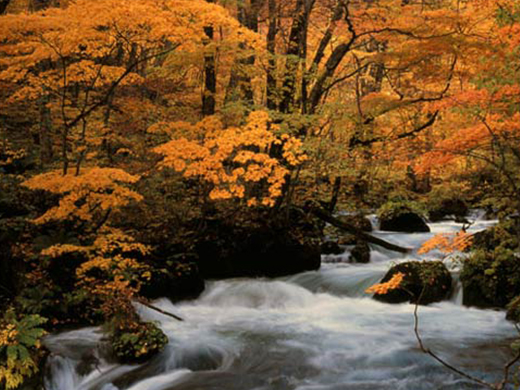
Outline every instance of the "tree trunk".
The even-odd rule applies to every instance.
[[[204,56],[204,86],[202,102],[202,115],[207,116],[214,115],[216,103],[215,99],[216,93],[216,64],[215,55],[211,44],[214,38],[214,28],[211,26],[207,26],[203,28],[207,38],[205,45],[206,46]],[[205,0],[210,3],[214,3],[216,0]]]
[[[245,101],[247,105],[252,106],[254,103],[253,95],[252,80],[248,69],[255,63],[255,55],[251,55],[245,58],[241,58],[237,59],[232,69],[230,80],[226,93],[225,103],[241,100]],[[260,0],[251,0],[249,6],[250,7],[245,7],[243,2],[238,4],[238,19],[241,24],[251,30],[251,31],[258,32],[258,15],[260,7]],[[246,49],[245,45],[240,44],[241,49]]]
[[[282,99],[280,105],[280,111],[284,113],[292,112],[296,94],[296,81],[301,62],[305,59],[307,43],[307,33],[309,16],[316,0],[297,0],[294,15],[293,23],[289,35],[289,40],[286,52],[286,59],[285,72],[282,90]],[[302,85],[305,89],[307,87]]]
[[[276,88],[276,79],[275,75],[276,71],[276,62],[275,57],[276,49],[277,19],[276,0],[268,0],[269,26],[267,36],[267,49],[269,56],[267,71],[266,84],[267,88],[266,93],[266,98],[267,108],[274,111],[277,107]]]
[[[50,110],[47,105],[49,101],[49,97],[50,96],[46,95],[41,98],[39,103],[40,119],[39,135],[40,153],[40,163],[41,167],[51,162],[53,156],[52,133],[52,127],[51,114]]]
[[[341,177],[337,176],[334,181],[332,194],[331,199],[329,202],[328,209],[327,211],[331,214],[333,214],[335,208],[338,200],[341,187]]]
[[[0,15],[3,15],[6,11],[9,4],[11,0],[0,0]]]

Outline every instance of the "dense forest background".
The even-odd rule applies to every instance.
[[[44,332],[88,324],[105,324],[122,359],[143,359],[166,344],[160,329],[139,320],[131,303],[166,296],[174,300],[195,297],[204,289],[204,279],[240,276],[276,276],[319,268],[321,251],[334,251],[337,244],[356,244],[355,260],[364,261],[369,242],[403,251],[364,232],[362,215],[377,210],[382,221],[387,220],[393,230],[422,231],[425,217],[435,221],[451,214],[464,223],[469,208],[480,208],[501,222],[473,243],[474,254],[467,262],[466,283],[475,293],[465,295],[469,305],[510,308],[509,318],[520,320],[520,267],[517,257],[520,241],[520,6],[517,1],[462,0],[95,0],[0,0],[0,313],[0,387],[15,388],[36,371],[45,354],[38,341]],[[151,341],[146,349],[119,336],[131,331]],[[330,241],[331,229],[325,221],[350,234],[346,239]],[[337,218],[336,210],[360,214],[349,218]]]

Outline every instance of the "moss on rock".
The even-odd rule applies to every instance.
[[[460,276],[463,287],[463,304],[467,306],[474,306],[484,308],[489,308],[493,307],[504,308],[514,298],[520,294],[520,259],[515,256],[514,250],[500,246],[492,250],[476,250],[469,258],[464,261],[463,268]]]
[[[438,261],[410,261],[394,265],[381,280],[381,284],[387,282],[397,273],[402,273],[405,275],[401,287],[382,295],[375,295],[374,298],[379,301],[387,303],[402,303],[407,302],[416,303],[420,297],[419,304],[426,305],[432,303],[441,301],[448,297],[451,290],[452,280],[450,273],[442,262]]]
[[[150,322],[134,322],[122,328],[117,328],[112,334],[110,339],[112,348],[115,355],[120,362],[129,364],[136,363],[142,363],[162,351],[168,342],[168,338],[158,326]]]

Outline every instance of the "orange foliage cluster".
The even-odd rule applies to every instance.
[[[175,0],[158,1],[154,0],[97,0],[93,2],[86,0],[78,0],[63,8],[50,8],[44,12],[3,16],[0,25],[0,79],[14,83],[23,82],[23,86],[11,96],[11,100],[35,99],[46,93],[56,94],[57,86],[63,87],[80,85],[95,88],[113,83],[129,70],[127,65],[109,65],[105,58],[116,53],[126,55],[128,64],[135,60],[136,50],[145,51],[148,55],[170,49],[179,49],[189,52],[201,47],[206,38],[203,27],[208,26],[218,26],[226,30],[226,42],[240,42],[259,49],[263,46],[256,34],[243,27],[223,8],[205,1]],[[138,84],[144,81],[135,68],[121,82],[127,85]],[[58,63],[60,67],[48,67],[51,62]]]
[[[424,243],[418,251],[419,254],[424,254],[436,249],[438,249],[442,252],[447,254],[452,253],[458,251],[463,251],[471,245],[473,239],[473,235],[463,231],[461,231],[455,234],[450,234],[444,233],[435,235],[435,236]]]
[[[68,253],[80,253],[88,259],[77,268],[76,275],[79,286],[85,288],[91,293],[109,297],[117,291],[126,291],[130,296],[139,291],[141,283],[150,279],[151,275],[147,267],[135,259],[135,254],[145,255],[150,253],[151,248],[136,241],[131,237],[117,229],[104,227],[91,245],[86,246],[63,244],[54,245],[42,251],[41,255],[56,258]]]
[[[176,129],[181,129],[183,136],[155,148],[155,152],[165,157],[159,166],[170,168],[182,173],[187,178],[198,178],[211,186],[209,197],[215,200],[238,198],[243,199],[247,197],[247,203],[250,207],[259,203],[268,206],[274,205],[275,199],[282,194],[282,187],[289,172],[283,161],[290,167],[298,166],[305,161],[306,157],[302,149],[302,141],[286,134],[276,136],[277,127],[270,123],[269,116],[266,112],[258,111],[250,114],[246,124],[242,127],[224,128],[216,118],[208,118],[195,126],[195,130],[202,130],[202,134],[198,131],[191,135],[192,139],[186,138],[184,128],[193,126],[185,124],[155,126],[149,131],[156,132],[160,129],[175,137]],[[262,195],[252,194],[254,185],[264,185],[265,189]],[[272,156],[273,147],[281,150],[281,159]]]
[[[404,273],[399,272],[394,274],[390,280],[384,283],[375,284],[364,291],[368,294],[371,293],[378,295],[384,295],[389,291],[394,290],[400,288],[405,276]]]
[[[142,201],[142,196],[119,183],[131,184],[139,181],[139,176],[129,174],[121,169],[92,167],[82,170],[79,175],[68,174],[64,176],[60,170],[53,171],[39,175],[27,180],[23,184],[27,187],[34,190],[42,190],[62,195],[59,205],[50,209],[34,221],[40,225],[51,221],[68,220],[75,220],[92,221],[94,214],[101,212],[119,208],[128,204],[133,201]]]

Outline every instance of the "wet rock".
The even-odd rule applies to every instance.
[[[520,323],[520,295],[515,298],[507,305],[507,309],[506,318],[507,320],[512,321],[516,323]]]
[[[203,292],[205,285],[204,281],[199,272],[197,265],[194,263],[188,263],[174,262],[166,268],[153,268],[151,272],[151,277],[149,283],[142,285],[140,293],[145,297],[151,299],[166,297],[173,302],[179,301],[185,299],[195,299]]]
[[[446,299],[450,294],[452,283],[451,275],[443,263],[439,261],[411,261],[409,262],[401,263],[393,266],[382,279],[381,283],[388,282],[396,273],[403,273],[405,276],[401,284],[402,288],[391,290],[387,293],[382,295],[374,295],[374,299],[387,303],[402,303],[406,302],[415,303],[420,299],[419,304],[426,305]]]
[[[230,221],[218,219],[211,221],[206,221],[206,228],[194,246],[194,251],[198,257],[197,263],[203,278],[258,277],[273,277],[289,275],[306,271],[319,269],[321,262],[321,243],[323,239],[322,230],[317,221],[309,217],[302,209],[280,210],[276,215],[260,215],[257,219],[251,220],[246,224],[235,224]]]
[[[405,212],[400,214],[393,216],[387,218],[383,217],[380,218],[380,226],[381,230],[390,231],[413,233],[418,232],[430,232],[430,229],[424,220],[417,214],[413,212]]]
[[[199,243],[195,248],[199,257],[198,264],[200,271],[205,278],[224,278],[246,276],[263,276],[272,277],[288,275],[318,269],[321,264],[321,250],[319,242],[302,242],[285,230],[278,231],[265,228],[260,228],[246,232],[232,232],[228,235],[220,234],[220,240],[206,240]]]
[[[321,253],[325,255],[331,255],[329,254],[335,255],[342,254],[344,251],[337,242],[333,241],[326,241],[321,244]]]
[[[520,260],[515,254],[514,250],[501,247],[497,247],[493,250],[475,250],[472,255],[463,262],[463,267],[460,277],[463,288],[463,304],[467,306],[473,306],[483,308],[505,308],[507,304],[520,294]]]
[[[349,257],[349,261],[355,263],[368,263],[370,260],[370,249],[368,244],[364,241],[358,241],[353,249],[352,249]]]
[[[151,322],[132,322],[130,327],[117,327],[110,337],[110,341],[113,352],[118,361],[122,363],[132,364],[145,362],[160,352],[165,347],[168,342],[168,337],[163,333],[161,329]]]
[[[466,216],[469,210],[465,202],[462,199],[453,198],[449,199],[445,199],[441,200],[440,204],[432,206],[429,211],[429,216],[431,221],[435,222],[443,219],[449,217],[461,220]]]

